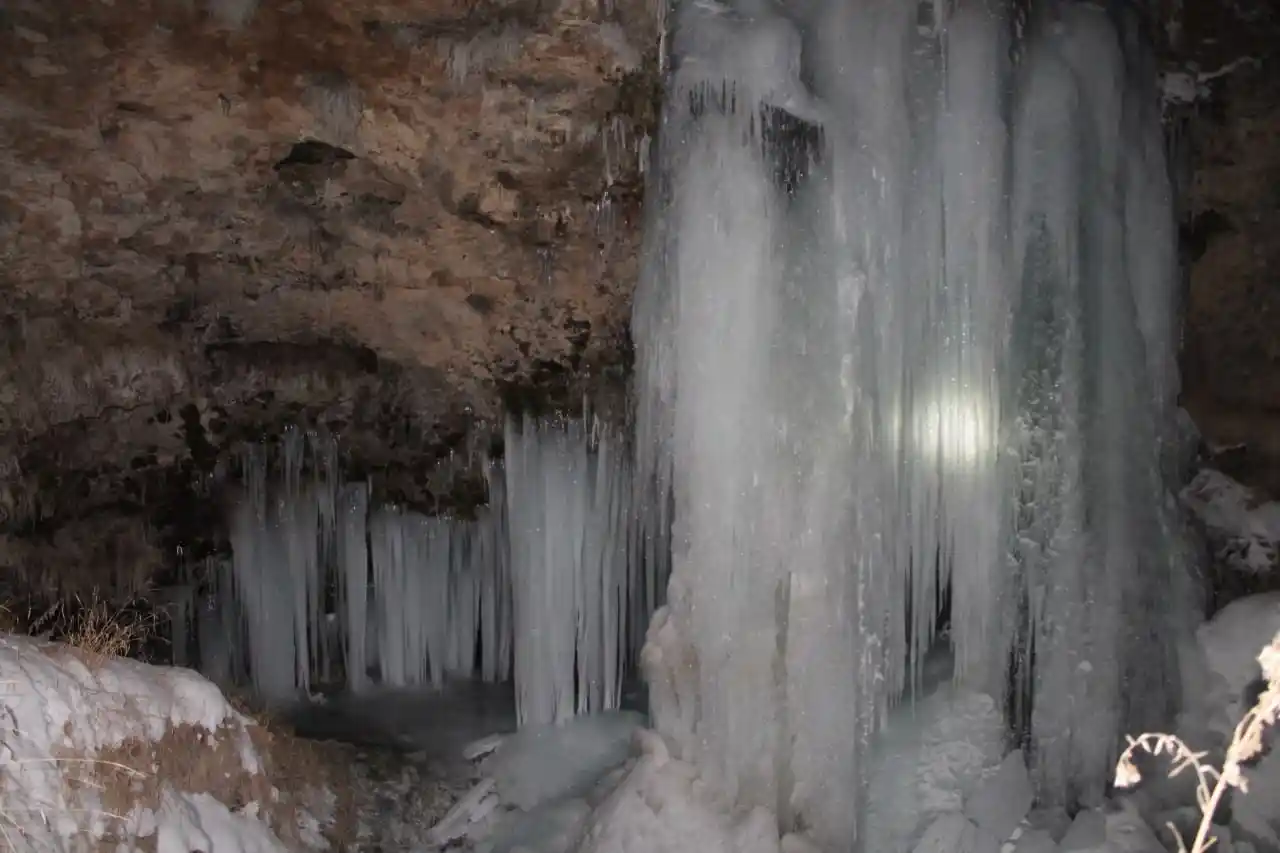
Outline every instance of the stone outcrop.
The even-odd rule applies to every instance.
[[[389,498],[424,503],[442,498],[427,476],[436,458],[484,442],[510,395],[564,395],[585,375],[606,375],[626,358],[626,328],[639,232],[639,157],[654,118],[657,24],[647,0],[209,0],[203,5],[184,0],[6,2],[0,18],[0,567],[48,550],[66,522],[146,514],[160,527],[203,524],[210,479],[225,469],[230,448],[295,423],[340,434],[346,463]]]

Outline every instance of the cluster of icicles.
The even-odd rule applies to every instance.
[[[663,565],[647,560],[628,535],[631,499],[630,459],[620,441],[599,423],[528,421],[506,425],[504,460],[487,462],[489,501],[473,519],[423,515],[396,507],[371,508],[367,484],[341,482],[333,439],[291,430],[282,440],[283,482],[269,484],[265,450],[255,445],[244,458],[246,488],[230,519],[233,558],[222,567],[218,585],[220,623],[201,633],[201,665],[215,677],[249,682],[262,699],[277,703],[304,696],[319,681],[343,680],[356,693],[372,685],[441,687],[448,678],[480,678],[492,682],[514,681],[520,724],[560,722],[576,714],[617,707],[625,665],[638,651],[660,581]]]
[[[673,516],[671,585],[645,657],[655,727],[735,804],[774,812],[785,830],[802,827],[824,849],[844,849],[858,834],[874,732],[918,672],[947,600],[957,681],[1012,705],[1013,735],[1030,749],[1039,796],[1047,803],[1100,802],[1124,732],[1167,723],[1179,695],[1176,648],[1193,628],[1198,605],[1171,485],[1182,453],[1176,419],[1179,275],[1155,65],[1132,6],[1121,2],[828,0],[676,1],[669,34],[672,72],[649,186],[645,270],[635,300],[638,478],[654,500],[642,517]]]

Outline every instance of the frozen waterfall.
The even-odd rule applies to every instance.
[[[1152,61],[1128,13],[1091,4],[1042,1],[1018,12],[996,0],[934,4],[932,27],[920,27],[916,3],[854,0],[737,7],[687,0],[676,5],[670,43],[672,72],[650,188],[646,265],[632,324],[637,347],[637,493],[643,497],[641,529],[658,530],[672,511],[670,604],[655,617],[644,656],[657,728],[735,803],[773,810],[785,830],[802,826],[824,849],[845,849],[857,835],[868,745],[879,719],[917,675],[949,589],[956,678],[1015,704],[1014,728],[1031,749],[1040,797],[1047,802],[1096,802],[1105,788],[1121,732],[1167,719],[1178,691],[1172,648],[1198,612],[1179,520],[1167,486],[1175,435],[1177,313],[1174,229]]]

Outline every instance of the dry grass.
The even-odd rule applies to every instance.
[[[74,596],[41,606],[29,604],[23,613],[14,608],[0,607],[0,630],[49,638],[67,645],[90,660],[127,656],[140,650],[158,631],[159,615],[149,610],[140,601],[116,605],[94,591],[86,597]]]
[[[1265,730],[1275,725],[1280,714],[1280,632],[1257,657],[1267,686],[1254,705],[1237,724],[1220,768],[1215,768],[1207,760],[1208,752],[1195,752],[1177,736],[1159,733],[1147,733],[1132,738],[1117,763],[1115,785],[1120,788],[1131,787],[1141,781],[1141,775],[1133,761],[1136,752],[1141,751],[1154,756],[1168,756],[1172,764],[1169,775],[1174,776],[1189,769],[1197,776],[1196,795],[1201,818],[1190,848],[1174,826],[1168,825],[1182,853],[1206,853],[1217,840],[1211,834],[1213,818],[1227,791],[1233,788],[1248,794],[1248,779],[1244,772],[1245,764],[1263,755]]]
[[[105,657],[124,657],[156,633],[158,618],[154,613],[142,613],[119,607],[113,607],[103,600],[95,597],[87,603],[78,600],[79,608],[63,636],[63,641],[77,649],[92,656]]]
[[[69,753],[55,757],[65,784],[72,790],[95,790],[102,814],[110,819],[116,831],[101,840],[101,849],[116,850],[119,843],[129,843],[131,849],[154,849],[154,837],[132,837],[125,816],[139,807],[158,811],[166,789],[191,794],[208,794],[234,811],[256,804],[257,814],[287,846],[301,847],[302,817],[325,790],[338,797],[325,835],[335,849],[349,849],[357,834],[356,810],[349,780],[341,776],[353,763],[353,757],[335,745],[312,743],[252,722],[245,728],[229,723],[212,732],[190,724],[171,727],[160,740],[134,738],[103,750],[89,760]],[[242,757],[245,736],[264,765],[256,773],[245,768]]]

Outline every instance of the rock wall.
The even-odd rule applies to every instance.
[[[72,521],[92,540],[129,518],[150,517],[156,544],[176,541],[216,519],[214,479],[236,443],[297,423],[339,432],[353,473],[371,473],[383,496],[410,502],[437,502],[444,486],[428,477],[434,460],[475,442],[493,426],[505,394],[564,394],[584,374],[606,375],[626,359],[626,325],[638,237],[639,153],[653,122],[657,25],[647,0],[210,0],[203,4],[182,0],[18,0],[0,8],[0,567],[29,569],[37,552],[42,576],[83,561],[56,543],[58,531]]]
[[[1184,109],[1179,141],[1187,157],[1182,229],[1184,256],[1189,272],[1184,344],[1184,402],[1221,467],[1237,479],[1273,496],[1280,495],[1280,238],[1280,99],[1280,77],[1275,66],[1280,56],[1280,4],[1263,0],[1187,0],[1181,12],[1182,27],[1170,61],[1194,87],[1195,104]]]

